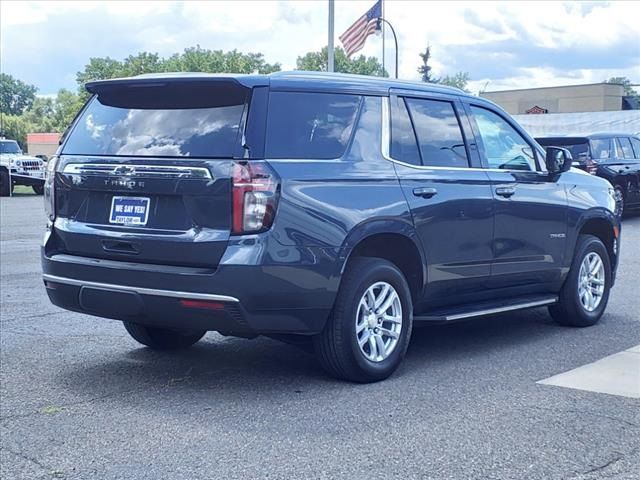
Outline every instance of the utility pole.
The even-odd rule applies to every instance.
[[[328,46],[327,53],[328,57],[327,72],[334,72],[334,0],[328,0]]]

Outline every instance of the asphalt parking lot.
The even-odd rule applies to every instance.
[[[640,466],[640,400],[535,383],[640,344],[640,215],[624,220],[621,267],[607,312],[597,327],[573,329],[556,326],[544,309],[491,317],[472,322],[416,329],[405,363],[389,381],[371,385],[342,384],[327,377],[313,357],[296,348],[263,338],[252,340],[227,338],[211,333],[188,352],[157,354],[132,341],[120,323],[63,311],[49,304],[41,281],[39,249],[44,223],[41,197],[25,195],[1,199],[1,255],[0,476],[4,479],[204,479],[286,478],[581,479],[637,479]]]

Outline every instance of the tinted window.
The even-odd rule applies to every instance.
[[[591,143],[591,158],[596,161],[602,161],[607,160],[610,156],[610,140],[608,137],[603,139],[592,139],[590,143]]]
[[[640,159],[640,139],[634,138],[636,137],[631,137],[631,141],[635,156],[636,159]]]
[[[271,92],[269,102],[265,154],[269,158],[289,158],[334,159],[342,156],[349,141],[360,103],[361,97],[354,95],[292,92]]]
[[[378,161],[381,150],[381,97],[365,96],[362,104],[362,108],[348,153],[346,157],[348,161],[358,162],[363,161]]]
[[[63,153],[72,154],[96,155],[184,157],[231,157],[238,141],[238,133],[245,104],[244,92],[212,88],[182,87],[165,88],[137,88],[134,96],[129,88],[118,92],[109,92],[93,98],[78,120],[65,145]]]
[[[397,97],[392,97],[390,101],[391,105],[391,158],[407,163],[418,165],[421,163],[420,156],[415,135],[404,99]]]
[[[468,167],[468,160],[460,125],[453,106],[450,102],[411,98],[407,98],[406,101],[415,130],[420,150],[423,165],[450,167]]]
[[[470,106],[477,124],[489,168],[512,170],[527,170],[536,171],[536,166],[533,151],[527,141],[504,119],[496,113],[480,107]]]
[[[617,140],[622,153],[621,157],[627,159],[633,159],[634,155],[631,144],[629,138],[625,137],[618,137]]]

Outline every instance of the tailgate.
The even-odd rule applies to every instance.
[[[56,233],[61,251],[75,255],[169,265],[198,266],[215,266],[225,251],[231,228],[230,160],[175,162],[133,159],[122,159],[117,163],[98,158],[86,159],[70,156],[62,156],[56,177],[56,202],[57,208]]]

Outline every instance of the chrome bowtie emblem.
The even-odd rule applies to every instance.
[[[130,166],[122,165],[124,166],[119,166],[114,169],[114,174],[121,175],[134,175],[135,173],[135,168],[131,166]]]

